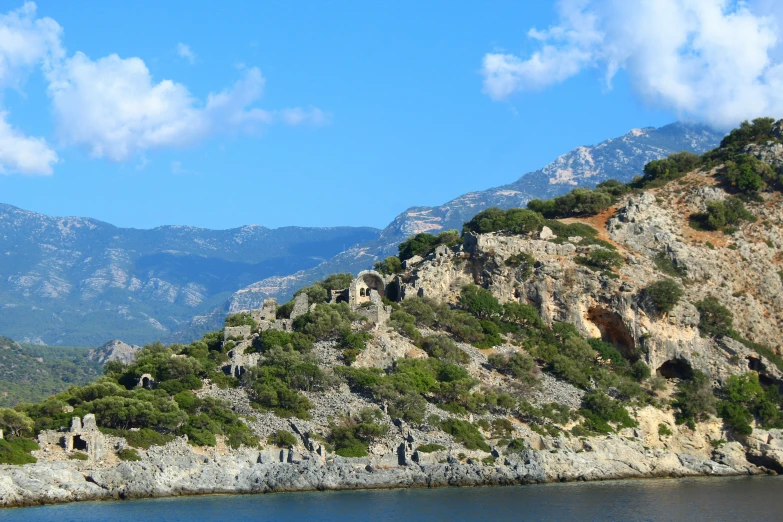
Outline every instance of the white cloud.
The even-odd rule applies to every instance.
[[[33,68],[40,65],[48,69],[64,55],[60,43],[61,27],[51,18],[36,18],[36,5],[32,2],[26,2],[21,8],[0,15],[0,88],[14,87],[19,88],[27,73]]]
[[[35,19],[36,7],[34,3],[28,1],[21,8],[0,15],[0,88],[20,88],[30,70],[39,65],[50,69],[54,61],[62,56],[60,41],[61,27],[51,18]],[[16,172],[29,175],[40,174],[48,175],[52,173],[52,167],[58,160],[56,152],[51,149],[43,138],[31,137],[27,136],[21,131],[12,127],[7,121],[7,113],[0,107],[0,173],[7,174]]]
[[[67,58],[60,41],[62,28],[51,18],[36,18],[36,5],[29,1],[19,9],[0,15],[0,100],[4,88],[21,88],[27,73],[39,66],[49,82],[48,91],[59,138],[63,144],[86,148],[93,157],[123,162],[137,155],[142,156],[141,169],[146,163],[144,151],[165,148],[191,146],[217,133],[253,132],[262,126],[278,123],[289,125],[311,124],[320,125],[329,122],[329,115],[317,108],[268,110],[255,107],[263,92],[265,80],[258,68],[243,68],[242,78],[230,87],[207,96],[205,100],[195,97],[185,85],[171,80],[154,81],[142,58],[122,58],[115,54],[94,60],[79,51]],[[58,157],[42,138],[28,137],[8,124],[0,106],[0,173],[15,172],[49,174]],[[180,42],[177,47],[178,55],[193,63],[196,57],[190,47]]]
[[[191,50],[189,46],[181,42],[177,44],[177,52],[180,57],[186,60],[191,64],[195,64],[196,57],[195,53]]]
[[[81,53],[77,53],[51,75],[50,93],[60,138],[67,144],[87,147],[92,157],[103,157],[116,161],[124,161],[138,153],[148,150],[192,145],[212,134],[220,132],[252,132],[261,126],[279,121],[293,125],[308,122],[320,123],[327,119],[321,110],[288,109],[281,111],[268,111],[250,106],[262,96],[265,80],[258,68],[243,70],[243,78],[221,92],[209,94],[205,102],[196,99],[184,85],[168,80],[155,83],[143,61],[138,58],[123,59],[114,54],[94,61]]]
[[[42,174],[47,175],[52,174],[52,166],[58,162],[57,154],[49,147],[44,139],[27,136],[12,127],[6,120],[6,113],[0,111],[0,174],[9,174],[15,172],[30,175]]]
[[[546,30],[529,30],[528,37],[538,42],[538,50],[526,57],[503,53],[487,53],[483,59],[484,92],[494,99],[505,99],[514,92],[537,90],[562,82],[586,69],[596,69],[603,72],[608,86],[619,69],[626,72],[634,88],[645,100],[675,112],[683,118],[695,119],[721,127],[734,125],[743,119],[766,115],[783,117],[783,64],[777,61],[780,57],[777,18],[783,11],[768,0],[759,0],[754,4],[725,0],[642,0],[635,2],[624,0],[561,0],[558,4],[558,22]]]

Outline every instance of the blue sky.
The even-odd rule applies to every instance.
[[[706,104],[721,101],[718,93],[704,100],[680,95],[683,81],[698,90],[697,80],[674,70],[672,84],[662,85],[645,72],[652,65],[639,59],[649,48],[618,57],[606,54],[616,36],[603,26],[624,22],[608,19],[601,1],[456,3],[452,2],[256,2],[144,1],[126,2],[41,0],[34,5],[0,1],[2,14],[23,8],[22,23],[31,23],[25,35],[42,46],[41,57],[0,46],[0,105],[11,140],[0,141],[0,202],[52,215],[86,215],[121,226],[147,228],[169,223],[224,229],[253,223],[271,227],[357,225],[382,227],[409,206],[439,204],[466,192],[509,183],[578,145],[593,144],[637,127],[662,125],[683,117],[724,126],[756,112],[775,113],[778,105],[756,106],[742,100],[721,100],[734,110],[716,119],[703,110]],[[758,23],[756,47],[737,49],[738,62],[762,52],[769,62],[747,73],[776,87],[772,73],[777,42],[771,4],[759,2],[750,14],[717,0],[699,0],[716,5],[732,24],[743,13]],[[105,83],[126,74],[126,90],[107,94]],[[721,63],[705,59],[705,63],[687,64],[687,70],[716,71]],[[705,28],[697,23],[682,30],[688,36]],[[159,98],[176,107],[157,113]],[[99,90],[111,103],[94,107]],[[21,145],[30,146],[31,157],[18,158]],[[594,26],[577,18],[592,13]],[[529,33],[530,28],[551,29],[547,34]],[[773,36],[763,39],[765,26]]]

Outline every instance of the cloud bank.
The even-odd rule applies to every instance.
[[[21,88],[27,75],[39,67],[46,80],[59,142],[63,145],[84,148],[92,157],[124,162],[149,150],[190,146],[218,133],[251,133],[263,126],[278,123],[286,125],[322,125],[328,123],[330,115],[316,108],[289,108],[278,110],[266,110],[254,106],[263,94],[265,79],[258,68],[243,69],[239,80],[221,91],[211,93],[203,100],[193,95],[185,85],[169,80],[155,81],[143,60],[137,57],[123,58],[114,54],[94,60],[79,51],[68,57],[61,43],[62,28],[51,18],[37,18],[35,3],[27,2],[21,8],[0,16],[0,89]],[[7,122],[7,113],[0,104],[0,173],[51,174],[59,157],[43,138],[27,136]],[[178,54],[193,63],[196,57],[187,45],[179,43]]]
[[[485,54],[483,61],[484,93],[496,100],[506,99],[516,92],[540,90],[564,81],[587,69],[600,70],[608,87],[621,69],[627,74],[635,91],[649,103],[672,111],[682,118],[700,121],[721,128],[730,127],[745,119],[763,116],[783,117],[783,70],[778,21],[783,9],[768,0],[760,0],[754,3],[723,0],[561,0],[557,5],[557,22],[545,30],[530,29],[527,34],[537,48],[529,57],[497,52]]]

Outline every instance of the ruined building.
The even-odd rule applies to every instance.
[[[95,414],[86,414],[83,420],[76,416],[72,418],[71,425],[67,430],[43,430],[38,436],[38,441],[42,450],[54,451],[63,450],[69,454],[75,451],[82,451],[95,461],[100,460],[105,455],[105,443],[103,434],[98,430]]]

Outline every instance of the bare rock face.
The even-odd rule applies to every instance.
[[[98,348],[89,352],[87,358],[92,361],[94,360],[102,364],[112,361],[118,361],[124,364],[131,364],[135,361],[136,353],[141,347],[127,344],[119,340],[113,340]]]

